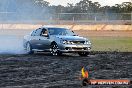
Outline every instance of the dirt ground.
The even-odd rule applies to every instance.
[[[100,31],[95,31],[81,30],[76,30],[75,32],[80,35],[85,36],[89,36],[90,37],[97,36],[95,37],[99,36],[100,38],[100,36],[103,37],[109,36],[114,37],[132,37],[132,31],[104,31],[106,30]]]
[[[90,78],[101,79],[132,79],[132,68],[131,70],[132,64],[132,53],[126,53],[108,52],[93,52],[87,57],[81,57],[75,54],[69,55],[69,54],[61,56],[50,56],[50,54],[46,53],[41,54],[29,55],[0,55],[0,87],[3,88],[81,88],[81,80],[79,80],[81,68],[83,66],[87,66],[89,69]],[[109,88],[132,88],[130,87],[106,87]],[[90,86],[85,88],[96,88]],[[98,88],[107,88],[105,87],[95,87]]]
[[[61,56],[52,56],[48,53],[38,53],[33,55],[21,54],[9,54],[5,53],[0,55],[0,88],[82,88],[81,84],[82,80],[79,80],[81,68],[82,66],[86,66],[89,68],[90,78],[94,79],[132,79],[132,53],[130,52],[101,52],[97,51],[99,52],[91,52],[89,56],[87,57],[81,57],[76,54],[65,54]],[[132,37],[132,31],[85,31],[81,30],[83,31],[74,31],[77,33],[83,36],[121,36],[125,36]],[[0,30],[0,36],[2,40],[3,41],[7,39],[6,37],[13,36],[13,38],[8,38],[14,40],[8,40],[8,42],[4,42],[10,44],[11,46],[11,42],[18,40],[14,38],[17,38],[22,39],[23,36],[31,31],[32,30]],[[109,88],[132,88],[132,87],[106,87]],[[107,88],[105,87],[83,87],[86,88]],[[12,49],[12,46],[8,48],[14,50],[14,48]],[[15,44],[17,43],[12,43]]]

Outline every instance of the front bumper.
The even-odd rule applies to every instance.
[[[60,52],[68,53],[71,52],[90,52],[91,48],[91,45],[70,45],[62,44],[64,45],[60,45]]]

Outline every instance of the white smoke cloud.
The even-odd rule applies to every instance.
[[[8,36],[4,35],[6,36],[0,36],[0,54],[25,54],[25,51],[22,44],[23,44],[23,42],[22,38],[17,37],[13,36]]]

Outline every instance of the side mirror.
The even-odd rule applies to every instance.
[[[47,34],[43,34],[40,36],[49,37],[49,35]]]

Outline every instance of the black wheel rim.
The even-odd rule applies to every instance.
[[[58,54],[58,46],[55,44],[54,43],[51,47],[51,54],[55,56],[59,55]]]

